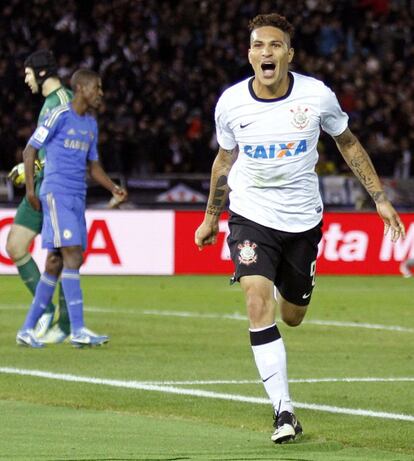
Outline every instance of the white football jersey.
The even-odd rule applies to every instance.
[[[312,228],[321,221],[323,208],[315,166],[318,160],[317,145],[321,128],[330,135],[337,136],[344,132],[348,123],[348,116],[342,110],[334,93],[322,82],[316,79],[292,72],[290,72],[290,84],[287,94],[283,97],[275,99],[261,99],[256,96],[252,87],[253,77],[249,78],[228,88],[218,100],[215,113],[217,140],[222,149],[231,150],[238,146],[239,150],[238,157],[229,174],[228,182],[230,189],[230,210],[255,222],[274,229],[291,232],[301,232]]]

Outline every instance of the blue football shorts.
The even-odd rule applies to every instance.
[[[49,193],[40,196],[43,214],[42,239],[42,248],[53,249],[64,247],[81,246],[85,251],[87,243],[87,235],[85,215],[85,198],[81,196]]]

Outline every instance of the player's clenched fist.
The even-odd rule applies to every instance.
[[[202,250],[204,246],[209,245],[215,244],[217,240],[218,224],[214,225],[203,222],[198,228],[195,233],[195,244],[198,246],[199,250]]]
[[[127,190],[119,186],[115,186],[113,190],[112,191],[113,196],[110,200],[108,204],[108,208],[116,208],[122,203],[126,201],[128,196]]]

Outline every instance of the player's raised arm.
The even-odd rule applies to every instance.
[[[227,182],[228,175],[232,165],[233,159],[233,150],[227,150],[220,148],[212,166],[210,186],[210,191],[204,219],[202,223],[195,232],[195,243],[201,250],[204,246],[216,243],[216,239],[219,228],[218,229],[219,217],[226,203],[229,190]]]
[[[400,237],[405,238],[405,228],[398,214],[388,199],[383,189],[379,178],[369,156],[359,141],[348,128],[341,135],[334,137],[338,148],[348,165],[375,202],[378,213],[384,222],[384,235],[391,229],[391,240],[395,242]]]
[[[26,194],[27,199],[34,209],[39,211],[41,207],[40,202],[38,198],[35,193],[34,178],[35,162],[37,155],[37,150],[32,146],[29,143],[23,151],[24,166],[25,172]]]

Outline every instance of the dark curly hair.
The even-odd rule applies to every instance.
[[[256,29],[262,27],[269,26],[277,28],[281,30],[291,39],[293,38],[294,34],[294,28],[292,24],[283,16],[276,13],[269,14],[260,14],[256,16],[250,21],[248,26],[250,33]]]

